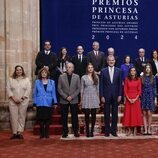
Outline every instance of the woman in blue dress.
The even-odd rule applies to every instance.
[[[123,82],[124,81],[126,77],[127,77],[129,73],[129,69],[134,66],[133,65],[131,62],[131,58],[130,55],[126,55],[124,58],[124,64],[121,65],[122,77]]]
[[[144,135],[150,135],[152,134],[151,129],[152,118],[152,114],[155,110],[155,105],[157,101],[156,94],[156,83],[155,78],[152,73],[152,69],[150,64],[149,63],[147,64],[146,65],[144,69],[144,73],[142,77],[142,97],[141,104],[143,112],[143,116],[144,128],[145,132],[144,130]]]

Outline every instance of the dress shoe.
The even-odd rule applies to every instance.
[[[145,136],[149,134],[146,132],[143,133],[144,137]]]
[[[16,139],[17,139],[17,134],[13,134],[10,138],[11,140]]]
[[[86,132],[86,137],[90,137],[90,136],[89,132]]]
[[[93,131],[92,133],[91,131],[90,137],[94,137]]]
[[[109,137],[109,133],[105,133],[105,137]]]
[[[152,135],[152,133],[150,132],[148,132],[147,135]]]
[[[76,137],[80,137],[79,133],[75,133],[74,136]]]
[[[68,135],[69,134],[64,134],[63,133],[62,138],[66,138]]]
[[[117,133],[112,133],[111,132],[112,136],[117,137],[118,137]]]
[[[23,135],[21,134],[17,134],[17,138],[20,139],[24,139]]]
[[[40,135],[40,139],[44,138],[44,136],[42,135]]]
[[[46,135],[45,138],[48,138],[46,139],[50,138],[49,135]]]

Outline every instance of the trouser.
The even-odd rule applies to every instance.
[[[78,133],[79,128],[78,119],[78,105],[76,104],[61,104],[61,110],[62,120],[63,130],[63,134],[68,134],[68,113],[69,107],[70,105],[71,118],[72,126],[72,130],[73,128],[74,133]]]
[[[49,136],[49,132],[50,120],[49,119],[47,120],[39,120],[40,128],[40,137],[48,137]]]
[[[91,112],[91,133],[95,132],[94,131],[94,128],[96,120],[96,109],[84,109],[85,117],[86,129],[86,133],[89,134],[89,115]]]
[[[25,104],[17,104],[19,105],[13,104],[9,105],[10,116],[10,120],[12,129],[12,133],[15,134],[17,134],[17,132],[21,132],[20,133],[24,131],[26,116],[26,114],[28,106],[28,102]]]
[[[110,98],[112,99],[106,100],[106,102],[104,108],[104,115],[105,129],[105,133],[115,133],[117,132],[117,128],[118,114],[118,104],[116,99]],[[111,127],[110,124],[110,110],[112,110]]]

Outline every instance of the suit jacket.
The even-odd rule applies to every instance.
[[[95,54],[94,55],[94,51],[92,51],[88,53],[87,56],[87,60],[88,64],[89,62],[93,64],[95,72],[96,71],[97,72],[101,71],[101,69],[105,67],[105,57],[104,52],[98,51],[98,55],[97,60]]]
[[[78,102],[78,95],[80,91],[80,79],[78,75],[73,73],[72,76],[70,85],[69,86],[68,78],[66,73],[62,74],[61,74],[58,81],[58,91],[60,95],[60,103],[63,104],[69,104],[69,103],[66,99],[69,95],[70,96],[73,98],[71,102],[70,103],[70,104],[77,104]]]
[[[55,53],[51,52],[50,52],[48,56],[48,60],[46,62],[45,59],[45,53],[46,52],[42,51],[38,53],[36,58],[35,63],[37,67],[36,68],[35,75],[38,75],[38,71],[45,66],[48,66],[49,68],[49,72],[50,70],[51,75],[54,75],[54,72],[56,68],[57,64],[57,58]]]
[[[139,59],[141,58],[136,58],[134,64],[135,67],[137,71],[137,75],[140,76],[141,72],[143,72],[144,68],[142,65],[142,63],[146,63],[145,64],[149,61],[145,58],[145,61],[143,62]]]
[[[154,76],[158,73],[157,70],[155,63],[153,59],[152,59],[148,62],[151,64],[152,70]]]
[[[28,106],[29,100],[31,89],[31,84],[29,79],[27,78],[22,78],[18,80],[18,79],[9,78],[9,80],[7,84],[7,91],[9,99],[9,105],[13,105],[11,104],[15,105],[17,103],[14,103],[12,99],[10,99],[11,96],[15,96],[16,98],[20,99],[24,96],[28,98],[26,99],[21,103],[23,104],[27,104]]]
[[[35,81],[34,92],[34,104],[37,106],[45,106],[50,107],[54,104],[58,102],[57,101],[55,89],[55,82],[52,80],[48,79],[47,87],[45,91],[42,81],[43,80],[39,80],[39,79]]]
[[[110,99],[112,97],[117,100],[118,96],[121,96],[122,94],[122,86],[121,71],[119,68],[114,67],[114,70],[113,83],[111,83],[110,76],[108,68],[108,67],[101,70],[100,81],[100,86],[99,90],[100,92],[100,96],[105,98],[105,101]]]
[[[81,63],[78,59],[78,55],[76,55],[72,57],[71,61],[74,65],[74,69],[75,67],[74,72],[74,73],[79,75],[80,77],[81,78],[84,74],[85,76],[87,64],[87,57],[83,55],[82,57],[82,61]]]

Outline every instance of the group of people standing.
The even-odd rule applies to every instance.
[[[56,54],[51,51],[51,45],[50,41],[45,41],[44,50],[38,53],[36,59],[36,71],[37,79],[34,85],[33,100],[33,104],[37,112],[37,116],[40,126],[40,138],[49,138],[49,127],[52,116],[52,107],[53,105],[56,109],[58,102],[61,110],[63,130],[62,138],[66,138],[68,135],[68,117],[69,107],[70,107],[72,127],[75,137],[79,137],[78,106],[81,106],[85,115],[85,121],[86,137],[94,137],[94,129],[96,118],[96,112],[100,105],[100,104],[104,104],[104,112],[105,134],[106,138],[111,135],[117,137],[118,106],[122,101],[125,105],[123,120],[123,124],[127,129],[127,135],[136,134],[136,127],[144,125],[144,135],[151,135],[152,133],[151,129],[152,115],[155,109],[155,105],[157,102],[157,91],[158,53],[155,49],[152,53],[152,56],[150,60],[145,59],[145,50],[141,48],[139,51],[139,56],[132,65],[129,55],[125,56],[124,62],[119,69],[118,66],[118,59],[113,48],[109,48],[107,56],[105,56],[104,52],[99,51],[99,42],[95,41],[92,46],[93,50],[86,55],[83,54],[84,50],[82,46],[77,46],[77,53],[74,57],[69,57],[66,47],[62,47],[58,59]],[[7,88],[9,99],[9,108],[11,116],[11,122],[13,134],[12,139],[23,139],[22,133],[24,129],[26,114],[31,88],[29,79],[26,76],[22,66],[17,65],[13,74],[8,83]],[[89,127],[91,122],[91,130]],[[110,120],[110,113],[112,114]],[[90,113],[91,115],[91,121],[90,120]]]

